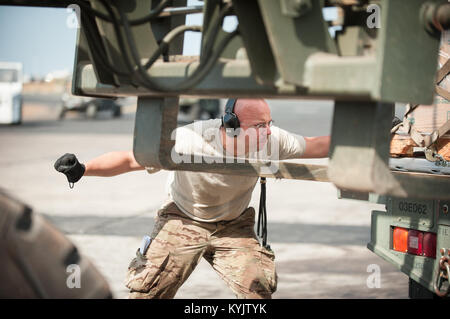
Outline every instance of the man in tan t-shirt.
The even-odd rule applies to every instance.
[[[259,178],[245,176],[183,171],[175,171],[170,174],[167,200],[158,212],[150,246],[143,254],[138,251],[130,264],[127,275],[126,285],[130,290],[129,298],[173,298],[180,287],[189,276],[202,257],[208,261],[220,276],[239,298],[269,298],[276,289],[277,281],[273,252],[260,244],[255,235],[255,210],[249,206],[252,192]],[[327,157],[330,141],[329,136],[315,137],[302,137],[273,126],[269,107],[263,99],[237,99],[231,111],[239,120],[239,134],[227,133],[223,119],[201,121],[176,129],[175,154],[189,154],[218,157],[230,157],[278,160],[298,158],[314,158]],[[55,164],[55,168],[66,175],[70,183],[74,183],[84,176],[112,176],[132,171],[146,169],[150,174],[158,170],[141,166],[135,159],[132,151],[108,153],[88,161],[85,165],[79,163],[75,156],[71,154],[63,155]]]

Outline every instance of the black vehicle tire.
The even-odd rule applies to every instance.
[[[98,111],[98,109],[97,107],[94,103],[90,103],[86,108],[86,117],[90,119],[95,119],[97,115]]]
[[[436,294],[430,291],[415,281],[411,278],[409,278],[409,293],[408,295],[410,299],[440,299]]]

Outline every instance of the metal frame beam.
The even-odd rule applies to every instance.
[[[369,131],[365,137],[360,137],[358,142],[362,149],[356,149],[349,152],[335,145],[332,151],[330,166],[293,163],[284,161],[241,161],[234,158],[220,158],[193,156],[189,154],[172,154],[175,143],[173,133],[177,126],[178,98],[157,98],[139,97],[135,124],[133,150],[136,160],[143,166],[169,170],[197,171],[224,174],[247,176],[258,176],[326,182],[333,182],[339,188],[361,192],[368,192],[399,197],[408,197],[432,199],[436,198],[445,199],[450,199],[450,177],[421,173],[408,173],[392,171],[387,167],[383,169],[384,162],[373,149],[383,144],[380,137],[374,138]],[[361,160],[352,163],[347,161],[354,155]],[[384,176],[378,176],[378,168],[382,169]],[[358,121],[357,114],[348,121]],[[375,110],[384,110],[389,108],[378,106]],[[352,135],[356,135],[346,127],[345,131]],[[178,158],[188,159],[181,162],[173,159]],[[366,141],[371,142],[370,146],[366,145]]]

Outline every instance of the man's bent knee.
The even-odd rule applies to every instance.
[[[271,299],[272,295],[276,290],[277,282],[276,275],[270,275],[264,270],[248,278],[244,281],[246,285],[239,290],[241,291],[237,293],[237,297],[243,299]]]
[[[244,258],[241,262],[241,267],[235,265],[239,265],[239,258],[235,258],[237,262],[233,265],[231,272],[235,273],[230,276],[233,277],[231,286],[235,292],[238,298],[247,299],[270,299],[272,295],[276,290],[277,286],[277,275],[275,267],[274,257],[273,253],[268,251],[264,248],[260,248],[260,252],[256,252],[257,258],[252,259]]]
[[[178,278],[169,254],[160,258],[152,258],[152,262],[137,252],[137,255],[130,264],[128,269],[126,282],[125,284],[130,290],[129,298],[149,299],[154,298],[173,298],[175,295],[180,285],[180,278]]]

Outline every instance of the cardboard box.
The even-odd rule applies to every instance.
[[[450,118],[450,101],[436,94],[434,105],[420,105],[414,110],[408,116],[415,130],[425,135],[430,134],[446,123]],[[400,128],[399,134],[395,134],[392,139],[390,152],[392,157],[413,156],[413,148],[417,146],[413,140],[408,136],[401,135],[402,131]],[[450,58],[450,30],[443,33],[438,61],[439,65],[439,70]],[[450,132],[448,132],[435,143],[439,154],[443,156],[448,161],[450,161]],[[437,85],[450,93],[450,73]]]

